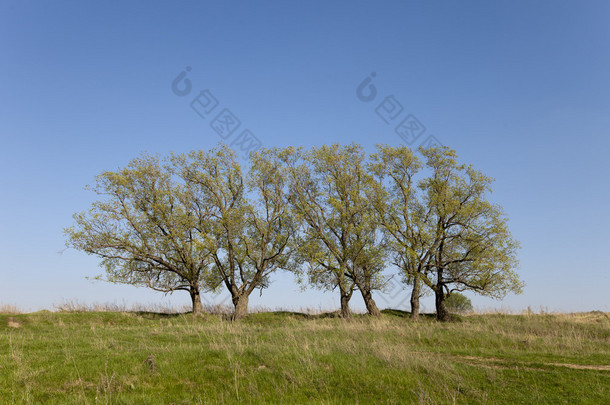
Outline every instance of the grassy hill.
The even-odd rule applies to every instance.
[[[386,311],[380,320],[360,315],[347,322],[330,314],[314,316],[296,313],[272,312],[251,314],[243,322],[231,323],[219,315],[209,315],[204,319],[194,319],[190,314],[172,315],[141,312],[43,312],[0,316],[0,398],[7,403],[289,403],[525,403],[607,403],[610,399],[610,315],[600,312],[564,315],[471,315],[441,324],[428,317],[414,323],[399,311]]]

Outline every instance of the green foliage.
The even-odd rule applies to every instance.
[[[89,188],[100,196],[100,200],[93,203],[89,212],[74,214],[75,225],[65,230],[68,240],[66,245],[100,257],[102,266],[106,269],[107,281],[148,287],[158,291],[169,293],[179,290],[189,291],[193,297],[194,311],[199,298],[199,289],[214,288],[210,283],[213,276],[209,255],[198,239],[197,221],[192,213],[187,191],[175,177],[170,167],[163,165],[158,157],[145,155],[130,162],[128,166],[115,172],[107,171],[96,177],[95,185]]]
[[[456,151],[445,147],[419,148],[424,158],[424,164],[406,147],[395,148],[379,144],[377,153],[372,155],[368,170],[374,175],[375,187],[370,197],[378,219],[390,241],[389,246],[396,266],[401,269],[404,279],[414,286],[412,302],[421,296],[418,283],[422,282],[436,294],[437,313],[440,320],[447,320],[447,314],[444,308],[444,298],[453,291],[470,290],[483,295],[500,298],[510,292],[520,293],[523,285],[514,270],[517,266],[516,252],[519,246],[508,230],[507,221],[500,206],[489,203],[487,196],[491,191],[492,179],[471,167],[458,163]],[[426,170],[427,176],[417,179],[422,167]]]
[[[457,292],[453,292],[450,296],[446,298],[445,303],[446,306],[449,311],[455,313],[462,313],[471,312],[473,309],[473,307],[470,299],[464,295]]]
[[[345,146],[335,144],[328,146],[315,147],[306,152],[300,149],[287,148],[283,154],[290,181],[289,199],[294,212],[304,225],[299,236],[299,254],[302,262],[308,265],[306,276],[311,284],[324,289],[334,290],[338,288],[341,295],[342,316],[349,316],[348,302],[356,286],[361,291],[370,312],[378,316],[378,311],[371,297],[371,291],[382,287],[384,282],[381,272],[384,268],[385,247],[379,236],[377,223],[368,196],[372,185],[371,177],[366,171],[365,161],[366,157],[360,145],[353,144]]]
[[[147,155],[133,160],[125,169],[100,174],[93,189],[100,196],[88,213],[75,214],[75,226],[66,230],[69,246],[100,257],[109,281],[145,286],[168,293],[178,290],[190,291],[195,311],[200,291],[215,290],[224,285],[231,294],[238,318],[247,312],[248,296],[255,290],[269,287],[271,273],[279,269],[294,271],[308,285],[340,292],[342,316],[349,316],[349,300],[357,289],[361,293],[370,314],[380,315],[371,293],[384,288],[387,279],[382,274],[389,261],[399,269],[404,280],[413,285],[412,306],[427,292],[435,293],[438,318],[446,319],[445,297],[456,291],[469,291],[500,299],[509,292],[520,293],[524,285],[516,274],[518,242],[511,237],[502,207],[488,201],[492,179],[471,167],[458,163],[456,151],[445,147],[420,148],[423,162],[409,148],[378,145],[376,153],[367,158],[361,146],[333,144],[304,150],[300,148],[264,149],[251,154],[249,168],[244,174],[233,150],[223,145],[208,151],[196,151],[162,160]]]
[[[284,175],[275,150],[267,150],[252,154],[250,171],[247,176],[243,176],[236,154],[227,146],[221,146],[210,151],[197,151],[186,155],[174,156],[173,161],[189,192],[192,210],[196,213],[199,230],[203,244],[213,262],[221,283],[225,285],[231,296],[236,309],[235,318],[243,317],[247,311],[248,298],[254,289],[268,287],[270,274],[279,268],[287,269],[292,251],[292,238],[298,225],[291,216],[287,206]],[[254,193],[252,197],[247,196],[248,192]]]
[[[423,193],[423,203],[427,208],[428,213],[426,225],[429,234],[433,236],[433,253],[426,264],[426,270],[422,280],[435,292],[437,313],[440,320],[446,320],[448,315],[444,307],[444,298],[453,291],[463,291],[468,290],[491,297],[500,298],[510,292],[521,293],[523,285],[514,270],[518,263],[516,251],[520,247],[508,230],[507,221],[500,206],[490,203],[486,195],[491,192],[492,179],[471,167],[458,163],[455,151],[445,147],[433,147],[428,149],[420,149],[426,160],[426,167],[431,171],[431,175],[421,180],[419,186]]]
[[[272,150],[254,154],[252,158],[253,167],[245,179],[234,152],[224,145],[208,151],[194,151],[186,155],[173,155],[162,163],[158,157],[145,156],[133,160],[128,167],[114,172],[106,172],[97,177],[94,191],[103,198],[93,203],[89,212],[74,215],[76,225],[66,230],[68,246],[99,256],[106,270],[109,281],[144,286],[168,293],[178,290],[190,291],[193,301],[193,311],[198,312],[201,307],[199,290],[216,290],[224,284],[232,296],[233,302],[241,311],[240,316],[247,311],[248,296],[256,288],[267,288],[270,273],[279,268],[287,268],[292,249],[292,237],[298,226],[288,211],[282,172]],[[248,191],[257,193],[258,198],[247,198]]]

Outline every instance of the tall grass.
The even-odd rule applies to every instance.
[[[278,312],[254,312],[241,322],[233,323],[221,314],[211,314],[202,319],[174,312],[136,311],[93,311],[87,307],[79,311],[0,315],[0,364],[0,397],[7,403],[377,403],[603,403],[610,395],[610,329],[610,315],[605,313],[524,315],[489,314],[459,317],[456,322],[441,325],[428,316],[414,323],[401,311],[388,311],[379,319],[358,315],[348,322],[326,313]],[[20,324],[19,328],[8,327],[9,317]]]
[[[16,314],[21,314],[22,312],[17,306],[8,304],[0,304],[0,314],[7,314],[11,315]]]

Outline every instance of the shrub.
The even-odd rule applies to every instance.
[[[464,313],[472,311],[473,307],[470,299],[464,295],[458,292],[454,292],[446,298],[445,304],[448,311],[455,313]]]

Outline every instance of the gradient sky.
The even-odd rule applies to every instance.
[[[266,146],[311,145],[357,142],[371,152],[376,142],[397,145],[404,141],[376,113],[377,106],[390,95],[405,108],[398,119],[412,113],[427,129],[413,146],[431,135],[457,151],[461,159],[496,179],[492,200],[504,206],[514,237],[522,242],[519,273],[527,285],[523,294],[496,301],[468,294],[479,309],[492,309],[568,311],[610,310],[608,253],[610,221],[608,211],[610,168],[610,2],[602,1],[331,2],[164,2],[0,1],[0,295],[0,304],[14,304],[25,310],[51,309],[61,301],[184,304],[189,294],[179,292],[169,297],[145,289],[86,280],[102,272],[95,257],[65,249],[62,229],[72,224],[72,214],[87,209],[96,195],[83,189],[100,171],[119,169],[143,151],[162,154],[214,147],[222,138],[209,126],[213,116],[200,118],[189,104],[205,88],[218,100],[218,109],[227,108]],[[299,290],[290,275],[278,274],[270,288],[251,298],[251,305],[273,308],[337,308],[338,294]],[[172,92],[172,81],[189,65],[192,93],[181,98]],[[380,307],[407,307],[407,291],[393,291],[376,299]],[[373,72],[376,98],[368,103],[357,98],[356,87]],[[354,293],[353,308],[364,308],[361,298]],[[209,302],[223,302],[224,295],[203,298]],[[434,311],[432,300],[425,300],[424,310]]]

